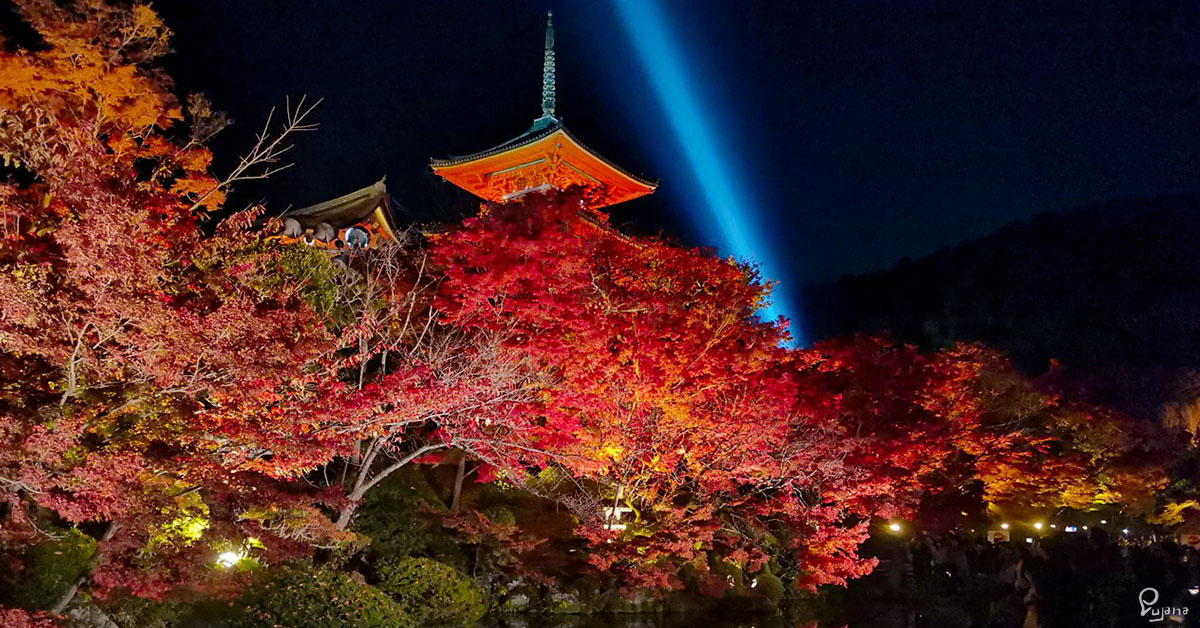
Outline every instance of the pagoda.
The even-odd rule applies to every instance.
[[[568,131],[556,114],[555,56],[552,14],[548,14],[544,53],[541,108],[542,114],[526,132],[510,140],[476,154],[431,161],[432,170],[447,181],[488,201],[504,204],[530,192],[579,186],[588,190],[591,208],[605,207],[653,193],[657,185],[624,170],[585,146]]]

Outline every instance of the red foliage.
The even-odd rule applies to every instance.
[[[673,588],[679,586],[678,565],[711,554],[732,557],[755,570],[767,557],[759,546],[776,522],[787,517],[791,547],[812,573],[831,571],[813,580],[821,583],[864,571],[844,537],[859,539],[860,526],[829,515],[825,506],[805,506],[823,483],[844,472],[837,464],[822,465],[821,459],[835,452],[829,433],[796,400],[801,397],[781,325],[760,321],[754,313],[768,295],[754,270],[700,251],[678,248],[657,240],[629,238],[616,232],[576,194],[526,196],[522,202],[495,207],[436,240],[432,254],[445,276],[437,305],[450,322],[503,335],[508,349],[537,363],[552,383],[542,387],[537,448],[548,453],[543,463],[563,467],[579,486],[568,498],[584,520],[579,533],[592,540],[590,561],[630,582]],[[604,509],[614,503],[635,508],[638,532],[628,538],[606,530]],[[849,537],[825,528],[848,525]]]
[[[44,49],[0,53],[0,155],[15,174],[0,186],[0,501],[0,550],[11,554],[39,538],[38,524],[109,523],[91,573],[90,593],[101,598],[117,587],[154,599],[185,585],[215,595],[235,592],[241,577],[210,566],[216,553],[254,537],[256,557],[274,563],[353,536],[343,532],[363,494],[397,468],[440,450],[455,448],[473,457],[481,482],[500,477],[572,508],[592,566],[629,586],[679,589],[685,564],[715,585],[709,564],[727,560],[753,573],[772,560],[809,589],[867,574],[875,563],[857,555],[873,517],[910,516],[925,496],[974,484],[992,508],[1002,510],[1124,503],[1147,509],[1167,478],[1160,468],[1139,462],[1145,440],[1108,412],[1072,404],[985,349],[968,345],[930,354],[883,338],[855,337],[800,350],[786,348],[786,324],[757,318],[770,292],[754,268],[656,239],[622,236],[576,191],[533,195],[488,210],[433,240],[428,250],[402,243],[361,253],[342,269],[307,258],[307,276],[294,270],[307,249],[283,249],[251,229],[256,214],[236,213],[206,238],[197,224],[222,201],[203,142],[213,112],[193,100],[190,135],[166,78],[148,64],[166,49],[167,31],[150,9],[86,0],[71,3],[25,0],[18,7],[46,41]],[[473,543],[504,548],[510,569],[535,543],[514,527],[467,512],[446,521]],[[49,625],[20,611],[0,611],[10,624]],[[291,480],[305,476],[335,477],[324,492]],[[542,469],[560,480],[548,487],[531,476]]]
[[[0,624],[8,628],[56,628],[60,625],[53,617],[45,613],[32,613],[19,609],[8,609],[0,607]]]
[[[49,511],[66,523],[107,522],[109,531],[99,546],[92,593],[101,596],[115,586],[154,598],[183,583],[206,589],[224,576],[211,567],[216,553],[253,535],[266,545],[265,555],[295,555],[306,550],[294,522],[285,534],[246,516],[268,503],[294,517],[313,519],[312,498],[290,497],[286,488],[225,460],[229,449],[261,449],[252,429],[205,430],[204,412],[225,395],[259,396],[288,382],[329,344],[320,318],[299,297],[304,284],[277,272],[281,253],[244,229],[254,216],[242,215],[226,221],[213,237],[202,237],[194,207],[199,191],[217,185],[207,171],[209,155],[196,138],[178,140],[183,113],[163,75],[145,64],[166,50],[167,31],[146,6],[124,9],[93,0],[64,5],[31,0],[17,4],[47,43],[45,49],[0,54],[0,155],[22,172],[0,187],[4,235],[0,245],[0,365],[6,380],[0,394],[0,498],[7,504],[0,543],[26,543],[38,539],[32,521]],[[220,195],[208,195],[204,204],[217,207]]]

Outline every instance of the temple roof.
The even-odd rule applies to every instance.
[[[298,238],[301,232],[319,232],[319,228],[322,223],[328,224],[336,233],[350,227],[374,225],[385,238],[396,239],[390,199],[384,178],[372,185],[324,202],[302,208],[284,212],[281,218],[285,221],[285,235]],[[291,233],[297,229],[288,229],[286,225],[292,220],[296,221],[299,232]]]
[[[596,198],[593,207],[598,208],[630,200],[653,192],[657,184],[633,175],[591,150],[559,123],[555,123],[543,129],[533,129],[505,143],[475,154],[431,162],[434,171],[448,181],[489,201],[506,202],[526,191],[550,186],[557,189],[578,186],[592,189]]]
[[[552,17],[548,17],[543,66],[542,97],[542,114],[525,133],[496,146],[473,154],[430,161],[434,172],[455,185],[487,200],[500,203],[509,201],[528,191],[551,188],[562,189],[572,186],[580,186],[592,190],[592,208],[598,208],[633,199],[653,192],[658,184],[632,174],[590,149],[571,134],[556,115],[554,36]]]
[[[362,221],[378,210],[391,228],[391,205],[384,178],[372,185],[324,202],[298,209],[285,212],[283,218],[293,218],[306,228],[312,228],[322,222],[328,223],[335,228],[339,229],[354,225]]]
[[[480,159],[531,143],[549,135],[555,131],[564,128],[559,121],[555,120],[549,125],[540,127],[536,124],[524,133],[516,137],[491,148],[472,154],[460,156],[452,156],[445,159],[431,159],[431,166],[436,169],[459,164]]]

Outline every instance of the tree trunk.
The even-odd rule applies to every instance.
[[[450,513],[458,513],[460,504],[460,497],[465,475],[465,469],[466,459],[465,454],[460,454],[457,465],[457,469],[450,506]]]
[[[336,526],[338,530],[343,531],[347,528],[353,515],[353,514],[357,507],[357,503],[348,505],[342,509],[336,522]]]
[[[386,467],[368,480],[367,477],[370,472],[369,461],[365,461],[359,472],[353,490],[346,496],[350,503],[342,509],[336,522],[338,530],[345,530],[348,526],[365,493],[394,472],[426,453],[442,448],[443,444],[424,446]]]

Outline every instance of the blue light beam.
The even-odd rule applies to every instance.
[[[764,278],[783,278],[783,268],[777,264],[769,239],[763,237],[757,219],[759,213],[749,199],[751,190],[739,181],[734,168],[725,163],[723,155],[735,154],[721,145],[697,97],[698,92],[687,78],[685,66],[657,0],[613,0],[622,23],[628,34],[676,139],[687,160],[707,207],[709,218],[719,227],[722,248],[739,259],[750,260],[757,264]],[[791,321],[790,331],[796,344],[804,344],[804,336],[799,319],[791,313],[789,293],[781,282],[776,285],[771,303],[759,313],[771,321],[782,314]]]

